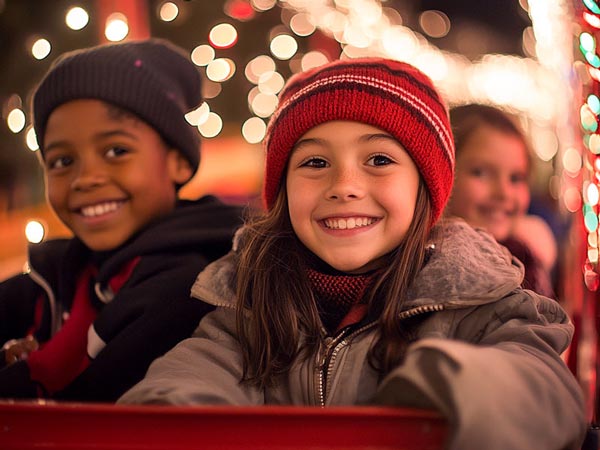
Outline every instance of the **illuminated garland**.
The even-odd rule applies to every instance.
[[[582,0],[583,5],[582,16],[582,30],[578,37],[579,48],[585,62],[587,71],[591,79],[587,93],[583,92],[584,102],[579,109],[581,126],[584,132],[583,141],[585,155],[583,155],[584,166],[587,170],[588,179],[583,181],[582,187],[583,201],[582,210],[584,226],[587,232],[587,254],[583,270],[585,283],[589,290],[594,291],[598,289],[600,280],[598,267],[599,255],[599,218],[598,213],[599,205],[600,165],[600,135],[598,131],[598,117],[600,113],[600,100],[597,94],[600,81],[600,59],[595,35],[600,28],[600,7],[595,0]]]

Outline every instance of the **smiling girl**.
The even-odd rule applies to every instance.
[[[337,61],[293,77],[285,87],[266,134],[265,213],[248,221],[230,254],[207,267],[197,278],[191,295],[217,307],[203,319],[193,335],[151,365],[145,379],[125,394],[119,402],[135,403],[333,406],[375,404],[435,409],[449,419],[448,449],[577,449],[585,427],[581,391],[559,354],[568,346],[574,328],[557,302],[521,289],[522,268],[488,233],[476,231],[462,221],[439,222],[453,183],[454,147],[445,105],[427,77],[411,65],[396,61],[373,58]]]

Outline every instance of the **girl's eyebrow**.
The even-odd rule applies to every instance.
[[[316,138],[306,138],[298,141],[296,143],[292,148],[291,151],[293,152],[304,146],[309,145],[318,145],[323,146],[327,145],[327,141],[322,139]]]
[[[392,141],[395,143],[398,143],[397,139],[390,135],[385,133],[376,133],[372,134],[368,134],[361,136],[359,140],[361,141],[368,142],[378,140],[380,139]]]
[[[370,142],[380,140],[386,140],[398,144],[397,139],[390,135],[385,133],[374,133],[368,134],[361,135],[358,139],[359,142]],[[324,139],[316,138],[306,138],[300,140],[296,142],[291,151],[293,152],[307,145],[311,145],[328,146],[328,140]]]

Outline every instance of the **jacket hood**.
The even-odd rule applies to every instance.
[[[445,308],[452,309],[494,302],[520,286],[524,272],[523,265],[509,253],[507,249],[498,244],[491,235],[484,231],[474,229],[461,219],[447,219],[444,223],[436,226],[433,230],[432,249],[428,261],[417,277],[409,290],[404,310],[431,305],[441,305]],[[224,257],[208,265],[198,276],[192,288],[192,296],[216,306],[234,307],[236,302],[235,297],[235,261],[236,255],[234,250]]]
[[[481,229],[474,229],[461,219],[446,219],[445,223],[434,229],[433,247],[430,257],[409,290],[407,303],[414,307],[432,303],[444,305],[449,308],[488,303],[503,297],[521,285],[524,274],[524,267],[506,248],[497,243],[493,236]]]

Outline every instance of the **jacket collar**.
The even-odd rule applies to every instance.
[[[432,234],[434,244],[428,261],[409,290],[408,297],[403,309],[408,310],[419,309],[424,310],[455,309],[495,302],[520,286],[524,272],[523,265],[509,253],[507,249],[498,244],[491,235],[484,231],[474,229],[460,219],[446,219],[444,223],[435,227]],[[191,290],[192,296],[213,305],[234,308],[236,303],[235,296],[235,261],[236,255],[235,250],[224,257],[210,264],[198,276]]]

